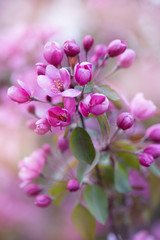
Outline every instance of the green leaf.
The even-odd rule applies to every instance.
[[[152,164],[149,168],[154,175],[159,178],[160,178],[160,168],[159,167],[154,164],[156,163],[152,163]]]
[[[51,196],[56,197],[54,201],[54,204],[57,205],[59,204],[62,199],[67,193],[66,188],[67,190],[67,181],[58,181],[54,183],[49,192],[50,192]]]
[[[80,161],[86,162],[86,163],[90,164],[92,163],[94,159],[96,154],[95,149],[92,142],[90,137],[89,134],[82,128],[79,127],[75,128],[71,135],[70,140],[70,148],[73,155]]]
[[[117,162],[115,169],[115,176],[114,174],[115,186],[116,190],[121,193],[125,193],[131,191],[132,191],[132,189],[129,183],[127,170],[122,164],[118,163]]]
[[[127,166],[135,168],[139,168],[140,166],[140,162],[139,164],[138,157],[135,155],[130,153],[126,153],[115,151],[116,155],[122,159],[122,160],[126,165],[127,163]],[[138,149],[134,146],[128,141],[118,141],[113,144],[114,148],[121,150],[131,151],[136,152],[137,150]]]
[[[112,89],[109,85],[101,85],[99,86],[98,86],[93,87],[99,92],[103,94],[109,98],[111,100],[116,101],[120,99],[120,98],[116,91]]]
[[[79,162],[77,170],[77,178],[80,183],[80,185],[83,181],[86,175],[96,166],[99,161],[99,154],[100,153],[96,152],[96,156],[94,160],[91,165],[88,164],[84,162]]]
[[[100,223],[105,224],[106,220],[108,216],[108,203],[106,195],[103,189],[99,186],[92,185],[88,185],[85,189],[84,195],[87,206],[92,215],[97,219]]]
[[[106,132],[107,134],[108,135],[109,135],[110,127],[109,129],[109,124],[106,116],[104,115],[100,115],[96,117],[98,121],[100,128],[103,141],[105,137]]]
[[[92,92],[94,87],[94,83],[93,82],[89,82],[89,83],[85,85],[84,92],[83,91],[84,94],[91,93]],[[74,87],[76,88],[74,89],[77,89],[81,91],[82,91],[83,87],[78,85]]]
[[[74,208],[72,215],[72,221],[75,228],[82,237],[86,240],[94,240],[95,238],[95,228],[96,226],[95,221],[93,217],[90,213],[83,205],[79,204]]]

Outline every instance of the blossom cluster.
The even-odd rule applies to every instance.
[[[65,186],[64,190],[74,192],[79,190],[84,191],[84,186],[99,186],[103,195],[108,187],[108,183],[104,176],[104,165],[106,168],[106,162],[101,158],[108,158],[107,167],[110,166],[115,178],[115,189],[122,194],[126,191],[125,187],[120,185],[123,179],[116,180],[116,176],[122,171],[126,176],[131,175],[133,164],[144,172],[143,167],[148,167],[153,164],[154,160],[160,157],[160,124],[158,123],[151,126],[140,135],[137,132],[139,128],[142,130],[143,121],[155,115],[157,109],[154,103],[150,100],[146,100],[143,93],[137,93],[129,104],[123,97],[108,85],[99,85],[98,83],[101,76],[100,72],[112,58],[117,58],[117,63],[113,70],[107,75],[103,77],[107,80],[114,73],[120,69],[127,68],[131,66],[136,56],[134,50],[127,48],[127,44],[122,40],[118,39],[111,41],[108,45],[102,44],[97,44],[92,52],[94,41],[92,36],[88,35],[84,37],[82,44],[82,50],[75,40],[67,40],[62,47],[56,42],[47,42],[43,50],[44,61],[36,64],[37,74],[37,83],[39,91],[38,97],[34,95],[27,83],[22,81],[16,81],[20,85],[12,86],[8,89],[8,95],[10,99],[20,104],[27,106],[27,111],[34,117],[28,125],[38,135],[57,135],[57,147],[62,154],[62,158],[68,157],[69,159],[74,156],[78,160],[77,175],[73,178],[65,180],[65,171],[57,177],[57,173],[52,169],[54,160],[54,156],[50,145],[45,145],[40,149],[33,152],[29,157],[25,157],[19,164],[19,177],[22,182],[21,186],[28,195],[36,195],[35,204],[40,207],[48,207],[57,197],[53,190],[56,181],[64,181]],[[129,177],[124,180],[128,182],[127,191],[133,191],[134,187],[134,183],[133,178]],[[86,199],[87,205],[94,217],[98,219],[101,223],[105,223],[107,217],[102,218],[96,215]],[[131,162],[130,157],[126,160],[126,154],[134,157],[134,163]],[[37,114],[39,106],[41,103],[41,117]],[[86,164],[80,175],[81,164]],[[42,179],[46,179],[44,185]]]

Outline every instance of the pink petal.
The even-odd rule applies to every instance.
[[[61,79],[65,88],[68,88],[70,86],[71,82],[70,75],[68,71],[64,68],[61,68],[59,71]]]
[[[66,97],[65,99],[64,97],[64,108],[68,110],[68,111],[71,115],[75,112],[76,108],[76,103],[75,99],[70,97]]]
[[[54,81],[50,78],[44,75],[39,75],[37,79],[38,84],[49,96],[53,96],[54,94],[58,93],[58,89],[55,88],[53,82]]]
[[[48,65],[46,68],[46,75],[50,78],[54,80],[62,78],[60,76],[59,70],[55,67],[52,65]]]
[[[68,89],[66,90],[61,93],[60,94],[65,97],[76,97],[80,95],[81,93],[81,91],[77,89]]]

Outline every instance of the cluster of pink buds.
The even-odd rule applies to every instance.
[[[104,224],[108,217],[98,204],[97,199],[102,197],[102,205],[106,208],[108,207],[104,198],[109,187],[109,194],[113,190],[122,193],[131,191],[133,186],[129,186],[128,174],[135,167],[139,173],[143,167],[148,167],[152,164],[157,164],[153,161],[160,157],[160,123],[153,125],[140,135],[136,134],[140,124],[144,126],[143,121],[155,115],[157,109],[154,103],[150,100],[145,99],[142,93],[136,94],[129,104],[121,95],[107,83],[107,78],[121,68],[127,68],[131,66],[135,58],[135,52],[131,49],[127,49],[127,45],[123,40],[117,39],[111,41],[108,45],[102,44],[96,45],[92,51],[94,40],[92,36],[88,35],[84,37],[81,47],[73,40],[67,40],[62,47],[56,42],[47,42],[43,51],[44,61],[36,64],[37,74],[36,87],[36,91],[30,91],[31,87],[22,81],[18,81],[20,86],[13,86],[8,89],[8,96],[17,103],[24,104],[28,112],[32,118],[27,122],[27,126],[37,134],[42,135],[54,136],[57,141],[57,148],[54,154],[49,145],[45,145],[21,161],[19,165],[19,178],[23,181],[21,185],[26,193],[31,196],[36,196],[35,205],[42,207],[47,207],[55,200],[65,193],[76,192],[81,194],[82,202],[85,200],[88,209],[95,218],[100,222]],[[106,84],[100,84],[101,77],[100,73],[102,68],[105,68],[107,62],[112,61],[113,57],[117,59],[116,64],[112,71],[101,79],[106,79]],[[68,178],[69,174],[75,168],[74,175]],[[58,169],[56,166],[62,163]],[[78,208],[85,208],[79,205]],[[34,92],[39,93],[34,96]]]

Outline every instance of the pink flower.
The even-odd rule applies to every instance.
[[[108,47],[107,51],[109,56],[111,57],[115,57],[121,54],[126,50],[127,46],[127,45],[124,41],[117,39],[115,40],[114,40],[111,42],[110,43],[108,46]]]
[[[63,46],[65,54],[70,57],[74,57],[80,53],[80,47],[76,44],[75,40],[69,40],[64,43],[64,48]]]
[[[35,201],[35,205],[39,207],[45,207],[49,206],[52,202],[52,199],[48,196],[44,194],[42,195],[37,196]]]
[[[40,192],[42,191],[42,187],[38,184],[30,184],[26,186],[24,190],[27,195],[32,196],[36,195]]]
[[[154,115],[156,111],[156,107],[152,101],[150,100],[146,100],[143,95],[143,93],[140,93],[136,94],[136,95],[131,102],[130,107],[130,111],[133,115],[136,118],[142,120],[146,119]]]
[[[131,66],[136,56],[135,52],[131,49],[126,49],[125,52],[118,56],[117,63],[118,67],[123,68],[127,68]]]
[[[47,119],[45,118],[43,118],[39,120],[35,123],[36,125],[36,129],[35,127],[34,132],[40,135],[44,135],[45,134],[49,131],[51,127]]]
[[[156,158],[160,157],[160,144],[150,144],[152,145],[148,145],[148,146],[144,148],[144,152],[150,154],[155,158]]]
[[[23,88],[21,87],[15,86],[13,86],[9,88],[8,91],[8,95],[10,98],[12,100],[18,103],[25,103],[29,101],[30,99],[31,101],[30,94],[30,93]]]
[[[154,158],[151,154],[147,153],[141,153],[140,155],[139,153],[138,159],[141,165],[146,166],[144,167],[148,167],[153,163],[154,159]]]
[[[105,95],[98,93],[94,93],[96,94],[90,94],[81,102],[80,103],[78,109],[80,112],[84,117],[88,117],[89,113],[91,113],[97,116],[102,114],[107,111],[109,105],[109,101]]]
[[[63,136],[64,135],[60,135],[58,138],[57,143],[58,147],[62,152],[66,151],[69,147],[69,142],[68,138]]]
[[[106,56],[107,52],[107,46],[103,44],[98,44],[97,46],[96,44],[94,51],[95,55],[99,58],[104,58]]]
[[[45,72],[47,65],[43,63],[36,63],[37,73],[39,75],[45,75]]]
[[[89,51],[91,48],[94,42],[94,38],[90,35],[86,35],[83,40],[83,46],[86,51]]]
[[[53,107],[48,110],[47,115],[48,122],[52,125],[50,126],[59,127],[57,126],[64,127],[65,127],[71,124],[71,116],[68,110],[58,106],[54,107]]]
[[[52,97],[53,96],[59,94],[66,97],[76,97],[80,95],[81,93],[82,92],[77,89],[65,89],[69,87],[71,82],[69,73],[68,72],[65,68],[62,68],[59,70],[55,67],[51,65],[49,65],[46,67],[46,71],[45,75],[39,75],[38,78],[38,84],[48,95]]]
[[[153,125],[147,129],[146,134],[145,136],[151,140],[155,142],[160,142],[160,123],[158,124]]]
[[[55,66],[57,66],[61,63],[63,56],[63,50],[57,42],[47,42],[45,46],[44,47],[43,55],[46,60],[49,64],[51,64]]]
[[[79,190],[80,186],[78,180],[76,179],[70,179],[67,184],[67,189],[71,192],[73,192]]]
[[[43,168],[46,161],[46,156],[45,152],[41,149],[39,149],[35,151],[28,157],[25,157],[19,164],[19,166],[20,170],[18,174],[20,179],[25,182],[27,183],[36,178],[41,174]]]
[[[74,69],[74,73],[75,79],[81,86],[86,84],[91,81],[92,75],[92,64],[88,62],[83,62],[79,64],[76,64],[75,68]]]
[[[126,112],[124,112],[120,114],[117,119],[117,123],[118,127],[124,130],[131,128],[134,122],[134,118],[133,117],[130,113]]]

